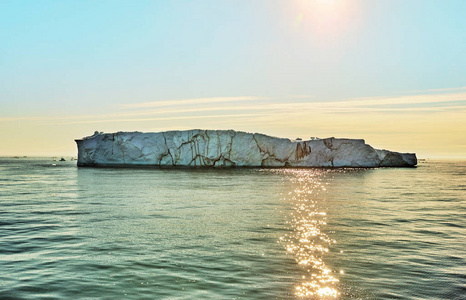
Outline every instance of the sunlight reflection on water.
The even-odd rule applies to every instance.
[[[78,297],[85,299],[295,299],[464,299],[466,268],[464,240],[466,225],[464,216],[466,163],[462,161],[446,162],[427,161],[416,168],[344,169],[261,169],[193,170],[76,168],[75,162],[62,162],[52,166],[49,158],[0,159],[0,299],[34,299],[38,298],[71,299]]]
[[[322,228],[326,225],[327,215],[324,208],[319,205],[316,195],[321,192],[325,192],[327,184],[325,174],[330,171],[326,170],[315,169],[313,170],[284,170],[283,172],[291,176],[287,176],[294,186],[294,190],[289,193],[285,199],[289,201],[293,208],[290,218],[288,222],[291,232],[279,238],[285,245],[288,254],[293,256],[297,264],[302,267],[301,278],[301,282],[295,286],[295,296],[308,298],[308,297],[324,299],[335,298],[340,297],[340,292],[336,286],[339,281],[334,274],[335,272],[329,268],[325,262],[325,256],[329,251],[329,249],[336,241],[323,232]]]

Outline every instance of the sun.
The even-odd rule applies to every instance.
[[[295,23],[297,28],[306,31],[312,32],[317,35],[322,36],[329,36],[337,34],[341,34],[351,26],[351,24],[355,22],[355,13],[357,6],[354,1],[348,0],[296,0],[295,4],[296,4],[297,15]]]
[[[316,2],[317,2],[324,5],[332,5],[337,1],[333,0],[316,0]]]

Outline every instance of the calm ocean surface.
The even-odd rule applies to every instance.
[[[274,169],[189,170],[173,169],[107,169],[77,168],[74,161],[55,162],[48,158],[0,158],[0,299],[61,299],[84,298],[128,299],[293,299],[301,297],[313,299],[466,299],[466,161],[426,161],[411,169]]]

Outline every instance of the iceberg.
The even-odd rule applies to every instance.
[[[309,140],[280,138],[257,133],[252,133],[230,130],[195,130],[156,132],[151,133],[135,132],[124,132],[108,133],[96,132],[91,136],[76,140],[78,151],[77,166],[82,167],[119,167],[142,166],[175,167],[294,167],[413,167],[418,163],[415,153],[401,153],[384,150],[378,150],[365,143],[364,139],[329,138],[321,139],[313,138]]]

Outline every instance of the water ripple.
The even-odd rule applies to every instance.
[[[326,262],[325,258],[330,248],[336,241],[325,232],[324,228],[327,223],[327,214],[325,209],[315,196],[320,192],[325,192],[327,184],[324,176],[328,171],[317,169],[315,170],[287,170],[286,173],[293,184],[294,188],[286,197],[293,207],[289,223],[292,231],[279,239],[285,243],[287,252],[294,257],[295,261],[301,268],[301,278],[300,283],[295,286],[295,295],[299,297],[336,298],[341,294],[337,287],[338,279],[335,271],[330,268]]]

